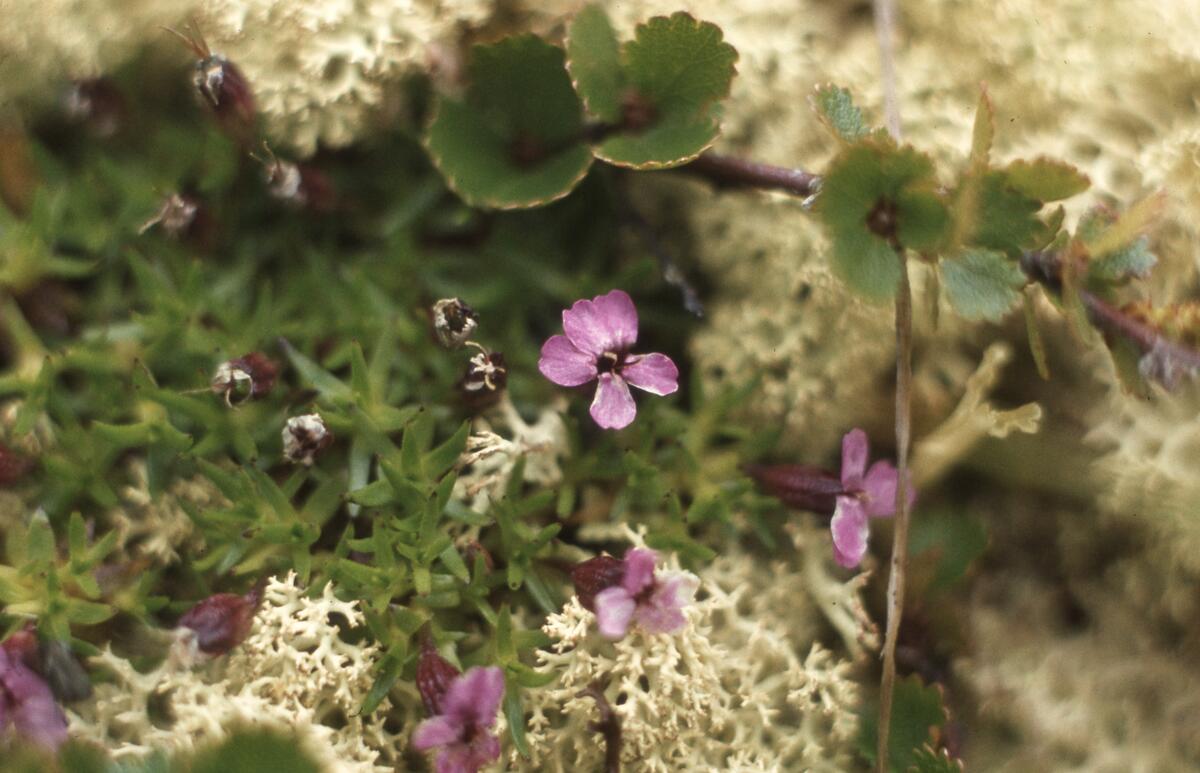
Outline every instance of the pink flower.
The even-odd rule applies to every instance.
[[[46,682],[35,672],[22,662],[19,655],[10,654],[9,650],[0,646],[0,737],[6,734],[11,727],[20,738],[55,751],[67,739],[67,722]]]
[[[438,713],[420,724],[413,735],[412,746],[421,752],[440,747],[436,760],[436,773],[475,773],[484,766],[498,759],[501,751],[499,740],[491,733],[504,691],[504,675],[500,667],[475,667],[451,680],[443,695],[436,700],[426,700],[427,705],[436,704]]]
[[[836,507],[831,524],[835,560],[844,567],[852,568],[859,564],[866,552],[870,518],[894,515],[898,472],[889,461],[878,461],[867,470],[868,452],[868,440],[865,431],[855,428],[844,436],[842,447],[841,491],[836,499]],[[915,500],[915,490],[910,479],[907,488],[909,507]]]
[[[687,624],[682,608],[692,600],[699,583],[698,578],[687,572],[667,575],[661,579],[655,576],[656,551],[635,547],[627,552],[622,562],[624,570],[618,583],[595,594],[593,603],[599,631],[606,638],[616,640],[624,638],[632,621],[649,633],[675,633]]]
[[[590,300],[579,300],[562,313],[564,334],[551,336],[542,347],[539,368],[544,376],[559,386],[574,387],[598,380],[598,386],[589,412],[597,424],[605,429],[620,429],[629,425],[636,416],[636,407],[628,385],[662,396],[674,393],[678,388],[678,369],[670,358],[660,353],[637,355],[628,351],[636,343],[638,328],[637,312],[629,295],[620,289]]]

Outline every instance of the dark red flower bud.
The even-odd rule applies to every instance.
[[[69,120],[83,125],[96,136],[103,138],[111,137],[120,129],[129,108],[124,97],[111,80],[102,78],[72,82],[62,97],[61,104],[64,112]]]
[[[6,486],[18,482],[33,468],[33,460],[0,442],[0,486]]]
[[[460,673],[458,669],[439,655],[430,642],[422,645],[422,652],[417,665],[416,683],[424,705],[429,715],[433,716],[440,713],[440,703],[451,683]]]
[[[832,472],[816,467],[796,464],[764,465],[749,464],[744,467],[745,472],[757,481],[764,491],[778,498],[791,507],[810,511],[820,514],[832,516],[836,507],[836,496],[845,493],[840,477]]]
[[[225,654],[242,642],[249,633],[254,616],[261,600],[261,589],[256,588],[244,595],[225,593],[216,594],[199,602],[179,619],[179,625],[194,632],[198,649],[206,654],[217,655]]]
[[[602,555],[576,564],[570,572],[577,596],[585,609],[595,612],[594,603],[596,595],[602,591],[620,584],[624,576],[624,563],[612,556]]]
[[[39,659],[38,654],[39,646],[37,636],[32,624],[15,632],[0,643],[0,647],[13,659],[19,661],[31,669],[36,669]]]
[[[253,135],[256,119],[256,106],[254,96],[248,82],[238,67],[221,55],[213,53],[202,37],[195,33],[188,35],[167,29],[179,38],[198,57],[193,74],[193,84],[205,102],[211,109],[222,127],[240,141],[246,141]]]

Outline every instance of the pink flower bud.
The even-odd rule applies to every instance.
[[[461,674],[458,669],[439,655],[432,645],[424,645],[418,662],[416,676],[416,684],[427,712],[431,715],[439,714],[442,700],[451,683]]]
[[[571,569],[571,576],[577,596],[582,606],[590,611],[595,612],[595,598],[597,594],[611,587],[619,585],[624,577],[625,567],[623,562],[609,555],[603,555],[581,562]]]

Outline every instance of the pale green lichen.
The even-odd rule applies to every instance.
[[[357,603],[338,601],[330,584],[316,597],[308,597],[293,573],[283,579],[272,578],[264,590],[263,603],[248,638],[228,656],[207,660],[189,648],[187,635],[180,635],[167,659],[155,670],[140,674],[128,661],[106,648],[91,664],[113,679],[96,686],[94,697],[68,711],[71,736],[96,742],[112,752],[115,759],[144,758],[156,749],[171,752],[187,751],[224,738],[235,726],[259,725],[294,731],[302,744],[328,771],[350,773],[393,770],[394,761],[407,744],[407,735],[394,735],[383,727],[389,704],[368,718],[358,712],[372,683],[379,651],[378,644],[353,644],[342,638],[339,621],[353,629],[365,624]]]
[[[818,633],[830,627],[822,612],[837,610],[836,594],[844,606],[861,610],[858,579],[845,583],[831,578],[826,534],[809,526],[792,531],[797,560],[766,563],[732,548],[702,571],[699,600],[687,609],[688,627],[676,635],[648,635],[636,630],[616,643],[601,639],[595,631],[594,617],[573,598],[560,613],[550,616],[542,630],[556,642],[538,653],[537,671],[556,678],[548,687],[530,693],[528,735],[531,757],[525,762],[514,752],[509,760],[523,769],[552,771],[597,770],[603,758],[603,740],[587,725],[599,717],[593,700],[577,693],[598,681],[621,723],[623,762],[639,770],[838,771],[847,769],[857,728],[858,687],[851,678],[852,663],[817,642]],[[848,611],[851,641],[871,640],[875,633],[863,614]],[[639,536],[625,531],[632,544],[640,544]],[[809,565],[820,552],[819,566]]]

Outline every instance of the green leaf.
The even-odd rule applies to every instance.
[[[865,121],[862,112],[854,103],[849,90],[831,84],[819,85],[810,99],[810,103],[822,122],[834,136],[846,143],[853,143],[867,136],[870,130]]]
[[[993,170],[984,174],[980,182],[976,214],[972,219],[972,233],[965,239],[968,243],[989,249],[1002,251],[1014,257],[1033,245],[1043,227],[1036,215],[1042,206],[1040,202],[1021,193],[1009,185],[1005,172]]]
[[[510,734],[515,748],[524,757],[528,758],[529,752],[525,732],[525,718],[521,698],[516,684],[510,680],[506,690],[503,705],[505,715],[509,725]]]
[[[878,237],[861,229],[835,232],[831,256],[831,265],[835,274],[858,294],[873,302],[884,302],[894,297],[900,277],[900,261],[893,248]]]
[[[465,103],[441,96],[424,139],[427,151],[450,187],[470,205],[498,209],[528,208],[543,205],[567,195],[585,176],[593,158],[582,138],[583,124],[582,107],[565,69],[563,51],[532,35],[520,35],[473,49],[469,74],[471,83]]]
[[[1093,257],[1088,266],[1088,280],[1109,284],[1119,284],[1127,282],[1132,278],[1146,278],[1157,263],[1157,258],[1149,249],[1149,240],[1145,237],[1140,237],[1128,246],[1105,254],[1097,258]]]
[[[1067,163],[1043,157],[1031,160],[1018,160],[1011,163],[1004,170],[1009,185],[1021,194],[1040,202],[1055,201],[1072,197],[1086,190],[1090,185],[1089,177]]]
[[[896,681],[892,707],[888,757],[889,769],[898,773],[908,770],[915,763],[917,751],[930,740],[932,730],[945,724],[946,718],[940,690],[933,686],[925,687],[918,676],[914,675]],[[875,763],[878,728],[878,712],[876,706],[865,706],[861,719],[859,741],[859,750],[870,762]]]
[[[1041,334],[1037,319],[1037,314],[1035,305],[1037,296],[1040,291],[1038,285],[1029,285],[1023,295],[1024,314],[1030,350],[1040,377],[1045,380],[1050,380],[1050,374],[1045,344]]]
[[[459,458],[465,448],[470,429],[470,421],[464,421],[454,435],[442,444],[425,455],[423,462],[423,469],[427,478],[434,480],[439,478],[452,468]]]
[[[894,214],[895,228],[892,237],[903,246],[921,250],[931,250],[943,241],[949,222],[948,212],[934,189],[933,163],[929,158],[910,147],[898,147],[886,140],[868,139],[844,149],[834,161],[826,176],[818,206],[820,214],[831,234],[833,250],[832,261],[835,272],[857,292],[870,300],[879,301],[892,297],[900,274],[898,261],[889,240],[871,230],[870,224],[879,208],[890,208]]]
[[[306,382],[319,392],[322,397],[337,403],[350,403],[354,397],[353,390],[342,381],[292,346],[289,342],[281,339],[281,345],[294,368]]]
[[[590,114],[608,123],[617,123],[621,118],[621,102],[624,85],[619,41],[606,13],[600,5],[588,5],[579,11],[569,24],[565,42],[568,69],[576,88]]]
[[[962,773],[964,767],[962,762],[951,757],[948,751],[944,750],[936,751],[927,744],[913,754],[913,763],[908,769],[908,773]]]
[[[1019,292],[1027,280],[1016,263],[1000,252],[974,249],[941,262],[942,281],[951,304],[960,315],[968,319],[1000,320],[1019,301]]]
[[[664,120],[640,133],[619,134],[604,141],[595,151],[597,157],[613,165],[642,170],[664,169],[680,165],[692,160],[713,144],[720,133],[720,126],[714,118],[697,119],[680,119]]]
[[[361,715],[370,715],[375,711],[386,697],[402,673],[404,665],[403,651],[400,646],[394,645],[384,656],[378,673],[362,704],[360,711]]]
[[[596,156],[612,164],[639,169],[669,168],[692,160],[711,145],[719,135],[718,102],[728,95],[736,69],[737,51],[725,41],[719,27],[681,12],[668,17],[655,17],[637,28],[634,39],[622,47],[623,79],[627,88],[621,96],[621,119],[623,131],[604,140],[595,150]]]
[[[322,767],[306,753],[304,746],[297,738],[281,734],[273,730],[247,728],[236,731],[217,747],[198,754],[189,769],[193,773],[255,773],[266,770],[285,770],[291,773],[319,773]]]
[[[35,566],[48,566],[54,559],[55,541],[53,532],[48,519],[44,511],[38,510],[32,517],[29,524],[25,550],[25,559],[28,564]]]
[[[982,521],[967,514],[945,511],[934,511],[923,516],[919,525],[914,522],[909,541],[909,549],[913,562],[918,564],[932,558],[932,570],[928,584],[917,594],[924,598],[925,594],[949,589],[965,576],[972,564],[983,555],[988,543],[988,536]]]

